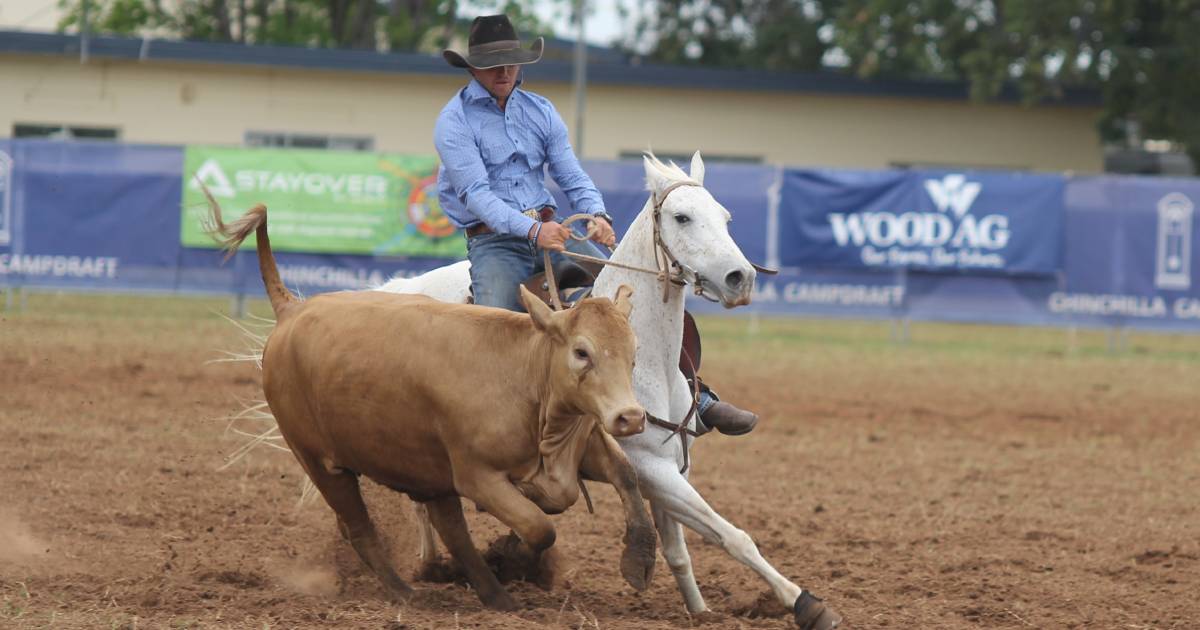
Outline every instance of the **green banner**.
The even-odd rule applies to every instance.
[[[181,238],[183,246],[213,248],[217,246],[201,229],[207,205],[198,181],[203,183],[221,206],[227,222],[259,202],[267,205],[272,248],[281,251],[396,256],[466,257],[465,241],[441,210],[436,191],[437,158],[395,154],[283,149],[255,149],[188,146],[185,151]]]

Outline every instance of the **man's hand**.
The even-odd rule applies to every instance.
[[[540,248],[558,252],[564,251],[566,241],[570,234],[570,230],[559,223],[555,221],[547,221],[540,224],[541,227],[539,232],[537,224],[533,226],[528,236],[532,238],[536,231],[537,236],[536,246]]]
[[[611,249],[615,247],[616,241],[615,233],[612,227],[607,220],[599,217],[593,217],[591,223],[593,226],[590,240],[603,245]]]

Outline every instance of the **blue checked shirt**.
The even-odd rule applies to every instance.
[[[438,174],[438,189],[441,208],[457,227],[464,228],[483,222],[496,231],[525,237],[536,221],[521,213],[525,210],[557,205],[545,185],[544,167],[548,165],[550,174],[577,211],[592,214],[604,211],[603,201],[592,181],[580,166],[569,142],[566,126],[549,100],[520,88],[520,79],[502,111],[483,86],[473,79],[451,99],[438,116],[434,137],[441,163]]]

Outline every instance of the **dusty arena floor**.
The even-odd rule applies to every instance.
[[[744,438],[705,437],[695,449],[693,482],[718,511],[751,534],[778,570],[825,598],[856,628],[1200,628],[1200,338],[1134,335],[1127,349],[1110,354],[1102,333],[961,326],[916,326],[908,345],[889,342],[887,325],[796,321],[706,320],[705,375],[726,398],[756,409],[765,417],[756,433]],[[227,307],[222,301],[31,295],[23,312],[0,312],[0,626],[7,628],[377,628],[786,628],[788,616],[756,603],[766,585],[719,549],[689,535],[694,567],[713,614],[690,619],[662,559],[650,590],[635,594],[618,576],[621,516],[613,491],[592,485],[598,513],[590,517],[580,504],[558,519],[560,544],[571,564],[569,587],[550,593],[520,582],[509,587],[524,609],[511,615],[483,610],[472,592],[455,584],[424,584],[413,603],[393,605],[336,532],[332,513],[321,501],[299,508],[300,470],[287,453],[261,448],[222,472],[217,470],[245,439],[226,432],[226,417],[259,394],[259,375],[252,365],[207,362],[242,344],[237,331],[216,314]],[[416,565],[410,504],[391,492],[369,486],[369,503],[404,574]],[[480,547],[500,531],[487,515],[468,514]]]

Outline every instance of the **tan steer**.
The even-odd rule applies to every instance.
[[[267,236],[266,207],[258,205],[233,224],[222,224],[219,207],[212,203],[210,232],[232,253],[251,232],[256,232],[261,273],[277,320],[262,359],[264,395],[291,450],[337,516],[340,530],[364,561],[394,594],[403,597],[412,591],[388,562],[359,491],[359,474],[425,503],[438,533],[486,605],[509,610],[516,605],[485,564],[471,540],[458,497],[467,497],[511,528],[534,552],[543,553],[555,543],[555,530],[545,514],[563,511],[578,499],[578,472],[586,454],[587,466],[615,485],[625,504],[628,529],[622,571],[633,586],[644,589],[654,562],[653,532],[631,467],[612,437],[642,432],[645,415],[631,388],[635,340],[627,320],[631,308],[628,287],[622,287],[615,300],[589,299],[568,311],[555,313],[526,291],[523,295],[529,315],[484,307],[443,303],[426,297],[372,292],[342,292],[299,301],[282,285]]]

